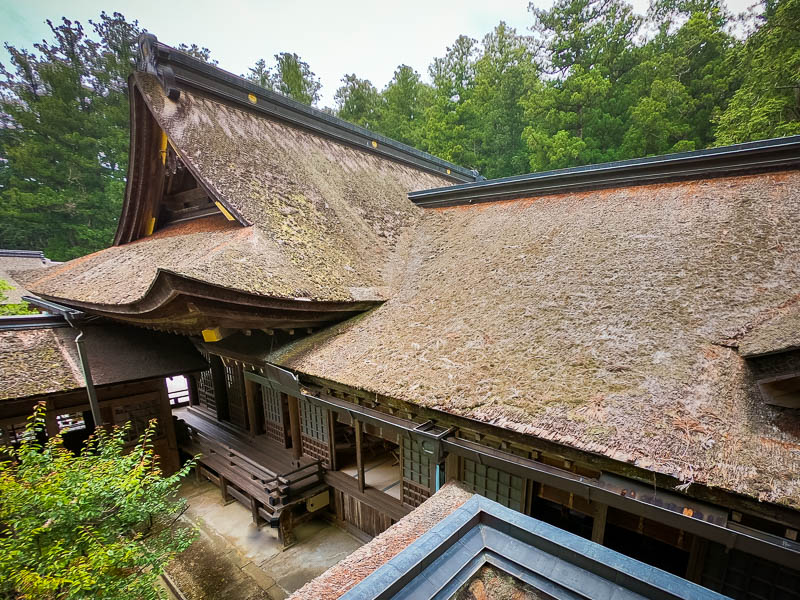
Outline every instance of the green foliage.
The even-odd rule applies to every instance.
[[[736,91],[727,108],[717,119],[717,142],[723,144],[796,134],[800,134],[800,0],[778,0],[768,4],[762,16],[762,25],[747,41],[740,57],[730,61],[728,67],[735,71],[742,80],[742,84]]]
[[[134,67],[137,38],[142,31],[137,22],[127,22],[123,14],[102,12],[98,21],[89,21],[90,32],[85,31],[82,23],[64,18],[58,25],[48,21],[51,40],[35,44],[33,52],[6,44],[11,63],[0,66],[0,247],[41,250],[56,260],[66,260],[107,247],[112,240],[124,195],[129,146],[129,105],[127,80]],[[183,45],[179,48],[211,63],[209,49]]]
[[[424,114],[431,100],[431,88],[423,82],[419,73],[407,65],[399,65],[395,71],[392,79],[381,93],[382,100],[378,114],[377,131],[391,138],[413,146],[419,145],[423,136]]]
[[[218,61],[211,58],[211,51],[205,47],[201,47],[194,43],[190,45],[184,43],[178,45],[178,50],[212,65],[218,65]]]
[[[341,80],[343,85],[337,89],[335,96],[338,117],[364,127],[373,129],[379,127],[379,119],[381,104],[381,98],[378,91],[369,80],[360,79],[354,74],[347,74]]]
[[[275,67],[269,67],[263,58],[257,61],[244,77],[255,84],[270,90],[276,91],[304,104],[311,105],[316,105],[320,96],[321,82],[311,70],[309,64],[304,61],[295,53],[283,52],[275,55]]]
[[[276,65],[273,77],[273,85],[274,89],[304,104],[313,105],[318,102],[321,85],[320,81],[310,69],[308,63],[302,61],[298,55],[294,53],[283,52],[275,55]]]
[[[194,531],[173,526],[184,507],[185,501],[176,499],[175,492],[180,479],[190,469],[190,464],[174,475],[164,478],[157,465],[151,442],[156,427],[153,422],[130,453],[125,449],[125,429],[96,430],[79,456],[64,448],[59,435],[42,444],[44,424],[44,405],[40,403],[26,428],[19,447],[2,449],[11,459],[0,464],[0,597],[36,600],[83,600],[87,598],[114,600],[147,600],[163,597],[153,584],[171,558],[192,544]]]
[[[27,303],[3,303],[9,298],[2,292],[16,289],[6,281],[0,278],[0,317],[4,316],[37,314],[37,310],[32,310]]]
[[[244,76],[250,81],[261,87],[272,90],[272,70],[266,65],[266,61],[262,58],[257,61],[254,66],[248,69],[248,74]]]
[[[0,128],[0,155],[5,159],[0,170],[0,236],[5,247],[43,250],[55,259],[64,260],[105,247],[111,240],[121,206],[128,156],[128,108],[127,81],[139,28],[116,13],[112,17],[103,12],[98,22],[90,22],[99,42],[89,39],[80,23],[65,19],[57,26],[48,21],[53,39],[35,45],[36,54],[5,45],[11,56],[11,69],[0,67],[2,79],[0,102],[5,127]]]

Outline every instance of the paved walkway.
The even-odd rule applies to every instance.
[[[276,531],[267,526],[258,529],[252,524],[250,512],[237,502],[223,505],[218,488],[207,482],[198,483],[187,479],[181,489],[182,495],[188,499],[189,507],[184,516],[185,521],[198,527],[200,535],[191,547],[170,564],[167,572],[188,600],[214,600],[228,598],[232,600],[281,600],[362,545],[356,538],[320,519],[302,524],[295,529],[298,543],[282,552]]]

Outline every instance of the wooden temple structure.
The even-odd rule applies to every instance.
[[[290,545],[295,522],[323,514],[365,539],[377,536],[453,479],[483,497],[737,599],[800,598],[800,166],[800,137],[488,181],[469,171],[276,94],[144,36],[130,85],[132,133],[128,187],[114,245],[95,254],[16,277],[34,294],[120,326],[160,332],[194,343],[207,368],[182,370],[191,381],[191,405],[177,410],[176,443],[183,457],[200,454],[199,474],[219,485],[223,498],[245,503],[257,524],[271,524]]]

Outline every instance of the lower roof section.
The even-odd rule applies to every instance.
[[[687,599],[711,600],[724,599],[722,595],[548,524],[512,510],[451,483],[391,528],[296,592],[292,599],[313,597],[325,600],[395,600],[417,598],[451,600],[485,565],[509,575],[525,590],[533,589],[541,597],[561,600],[596,599],[635,599],[646,598],[664,600]]]
[[[81,324],[80,328],[84,333],[84,341],[95,385],[100,386],[184,374],[205,369],[209,366],[190,341],[186,338],[124,325],[94,322]],[[19,399],[75,390],[85,386],[75,342],[80,330],[53,322],[57,317],[43,317],[51,321],[50,326],[41,328],[35,323],[29,323],[30,328],[5,329],[6,319],[0,319],[0,400]]]
[[[420,598],[449,600],[485,565],[490,565],[554,600],[591,599],[595,600],[642,599],[673,600],[677,599],[718,600],[726,597],[681,578],[640,562],[590,541],[533,518],[528,517],[485,498],[476,495],[342,597],[341,600],[394,600]]]
[[[51,268],[17,273],[18,278],[40,297],[100,315],[152,328],[195,335],[204,329],[218,327],[256,329],[316,327],[352,316],[377,304],[382,300],[381,290],[374,287],[356,287],[350,282],[335,282],[323,291],[313,273],[304,273],[286,262],[275,249],[275,244],[255,228],[242,228],[228,222],[220,215],[174,225],[134,243],[113,247]]]

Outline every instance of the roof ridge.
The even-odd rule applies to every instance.
[[[354,146],[366,151],[383,155],[461,182],[469,182],[481,179],[478,172],[452,163],[324,112],[262,87],[221,68],[205,62],[158,41],[155,35],[146,33],[139,36],[139,53],[137,59],[137,69],[157,77],[169,99],[175,101],[179,99],[182,86],[196,89],[242,107],[264,113],[272,117]]]
[[[713,148],[595,164],[467,183],[452,186],[409,192],[408,198],[421,207],[438,207],[517,198],[526,195],[540,195],[572,191],[626,186],[687,179],[698,179],[782,168],[800,165],[800,134]]]

